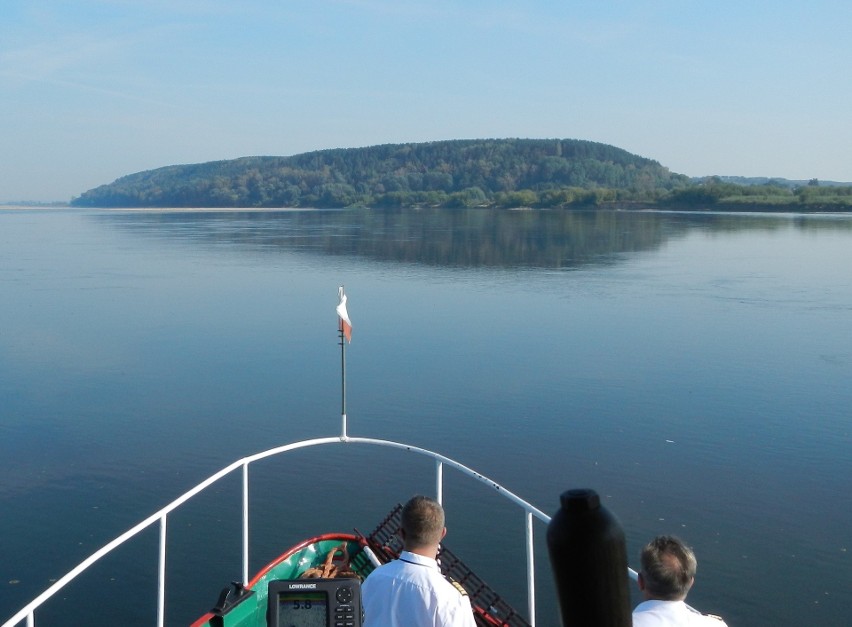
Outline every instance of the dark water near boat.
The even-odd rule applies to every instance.
[[[551,514],[565,488],[593,487],[625,526],[632,565],[642,543],[656,533],[675,532],[695,546],[700,569],[690,603],[726,617],[729,625],[849,625],[852,618],[852,388],[852,216],[519,212],[131,212],[0,210],[0,619],[5,619],[87,555],[213,472],[242,456],[293,440],[339,433],[339,357],[334,309],[338,284],[346,284],[355,334],[347,354],[349,434],[396,439],[440,451],[486,474]],[[376,462],[370,449],[339,447],[252,468],[252,571],[302,535],[329,530],[370,529],[392,504],[417,491],[432,492],[431,464],[395,453]],[[221,586],[240,575],[238,475],[219,484],[185,512],[169,517],[169,579],[178,589],[167,600],[168,624],[185,624],[211,606]],[[515,604],[524,609],[522,516],[447,472],[448,544]],[[154,620],[157,528],[105,560],[36,614],[37,625],[69,624],[68,611],[82,611],[70,624],[115,625],[126,608]],[[539,625],[555,624],[547,561],[538,545],[537,572],[545,583],[538,608]],[[472,509],[479,502],[494,510],[485,520]]]

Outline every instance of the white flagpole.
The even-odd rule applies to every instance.
[[[347,426],[346,403],[346,391],[345,358],[345,341],[343,329],[341,327],[340,332],[341,360],[341,381],[342,403],[342,408],[341,412],[342,416],[342,439],[347,439]]]
[[[342,426],[341,439],[347,439],[346,391],[346,372],[345,349],[346,340],[345,337],[342,318],[339,318],[339,341],[341,349],[341,406]],[[343,286],[339,286],[339,295],[342,299],[344,292]]]

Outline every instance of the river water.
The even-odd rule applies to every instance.
[[[349,434],[397,440],[439,451],[480,471],[552,515],[565,488],[593,487],[624,525],[632,566],[644,541],[659,533],[677,533],[694,546],[700,565],[690,604],[725,617],[730,625],[849,625],[852,606],[852,215],[486,211],[121,211],[9,209],[0,211],[0,577],[0,619],[4,620],[80,560],[199,481],[241,456],[305,437],[336,435],[340,429],[340,357],[336,329],[337,285],[345,284],[355,331],[346,355]],[[342,449],[270,465],[253,482],[252,570],[303,536],[324,531],[371,528],[394,502],[434,489],[429,467],[400,455],[378,463],[371,451]],[[239,478],[223,482],[185,514],[170,517],[168,624],[186,624],[212,606],[221,587],[239,576]],[[134,545],[109,556],[36,614],[37,624],[152,624],[156,605],[156,528]],[[524,609],[523,518],[447,476],[448,544],[514,604]],[[538,625],[557,623],[541,527],[537,531]],[[495,511],[484,519],[472,506],[484,504]]]

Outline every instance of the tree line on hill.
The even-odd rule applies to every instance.
[[[676,174],[652,160],[610,145],[580,140],[495,139],[491,140],[459,140],[317,151],[288,157],[251,157],[199,164],[171,166],[129,175],[86,192],[72,201],[72,205],[98,207],[246,207],[269,208],[292,207],[340,208],[355,206],[386,207],[537,207],[541,208],[597,206],[615,203],[670,203],[678,205],[725,202],[728,195],[758,198],[743,191],[749,188],[717,180],[696,184],[684,175]],[[788,202],[798,202],[791,189],[785,189]],[[773,196],[783,188],[771,188]]]

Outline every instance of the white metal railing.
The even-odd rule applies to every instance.
[[[242,467],[242,575],[244,584],[249,581],[249,512],[248,467],[253,462],[297,449],[337,443],[362,444],[393,448],[432,457],[436,464],[436,498],[441,503],[443,495],[443,469],[446,465],[487,486],[522,509],[525,514],[528,611],[531,625],[535,626],[535,581],[533,547],[533,517],[548,524],[550,517],[526,501],[487,477],[454,460],[432,451],[411,445],[380,439],[353,437],[347,437],[344,424],[341,436],[305,440],[281,446],[237,460],[200,483],[161,509],[122,534],[92,554],[63,576],[14,615],[0,627],[13,627],[26,619],[27,627],[35,627],[35,611],[55,594],[98,560],[155,523],[160,524],[157,599],[157,626],[162,627],[165,623],[165,611],[167,518],[170,513],[210,486],[237,469]]]

